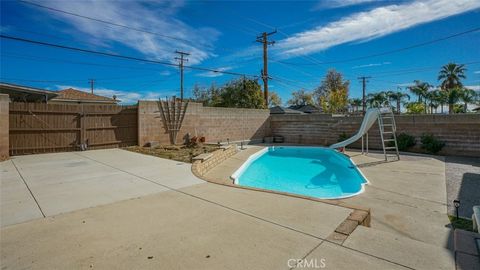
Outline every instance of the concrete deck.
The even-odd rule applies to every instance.
[[[358,201],[336,203],[360,203],[373,208],[372,228],[360,226],[341,244],[326,239],[348,216],[353,210],[344,207],[305,199],[208,183],[194,178],[186,164],[119,150],[101,150],[84,152],[18,157],[2,164],[2,193],[22,199],[23,208],[17,207],[18,214],[35,220],[2,227],[0,233],[0,269],[75,269],[79,268],[98,269],[291,269],[295,260],[304,259],[315,266],[325,264],[325,269],[454,269],[454,257],[445,247],[445,238],[441,229],[446,206],[440,202],[442,195],[440,189],[432,188],[428,196],[423,196],[421,190],[445,180],[436,170],[442,166],[442,161],[428,159],[412,160],[404,159],[400,162],[381,164],[373,157],[354,157],[372,184]],[[236,155],[210,172],[219,174],[234,170],[251,154],[261,148],[251,148]],[[420,177],[418,188],[408,187],[403,191],[398,191],[399,180],[381,176],[385,170],[406,177]],[[89,188],[101,196],[107,196],[111,203],[86,195]],[[31,194],[50,216],[43,218]],[[62,168],[61,172],[44,169],[50,163]],[[12,207],[15,201],[10,199],[2,204],[2,209]],[[425,226],[430,226],[441,236],[429,234]],[[2,214],[9,219],[14,211],[2,210]],[[71,196],[59,196],[55,192],[65,192]],[[418,226],[421,233],[417,233],[412,226]],[[123,196],[114,197],[111,190]],[[217,175],[226,184],[229,180]],[[4,175],[8,175],[8,181],[3,181]],[[62,206],[55,206],[49,199]],[[90,172],[96,176],[92,181]],[[122,188],[112,187],[118,183]],[[69,181],[76,184],[69,187]]]
[[[19,223],[46,216],[50,216],[85,208],[115,202],[168,190],[164,185],[177,188],[205,182],[193,176],[189,171],[190,164],[168,160],[117,149],[89,151],[20,156],[13,157],[9,160],[0,163],[0,187],[1,192],[0,201],[0,226],[4,226]]]

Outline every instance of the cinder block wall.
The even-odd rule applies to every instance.
[[[0,161],[2,161],[8,159],[9,155],[9,96],[5,94],[0,94]]]
[[[192,136],[205,137],[207,142],[215,143],[219,141],[226,141],[228,138],[230,141],[247,140],[261,140],[265,136],[270,135],[269,120],[269,110],[210,107],[205,107],[200,103],[196,103],[190,102],[180,131],[177,137],[177,143],[182,143],[184,137],[188,132]],[[138,115],[139,119],[138,123],[139,131],[138,137],[139,141],[138,144],[142,146],[151,141],[157,141],[163,144],[170,143],[169,135],[164,127],[158,105],[158,101],[139,101],[138,106]]]
[[[431,133],[440,140],[446,143],[440,154],[447,155],[472,156],[480,156],[480,114],[455,114],[453,115],[408,115],[396,116],[397,132],[401,133],[403,132],[416,137],[417,145],[411,150],[416,151],[420,151],[420,138],[423,133]],[[271,131],[273,135],[283,135],[288,143],[329,145],[338,141],[339,135],[343,132],[350,136],[357,132],[363,118],[359,116],[355,117],[333,117],[327,114],[305,115],[272,115],[270,119]],[[369,130],[369,146],[373,149],[381,149],[380,135],[378,127],[376,124]],[[360,148],[360,140],[351,147]]]

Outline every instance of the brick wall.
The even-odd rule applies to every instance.
[[[249,140],[261,140],[264,136],[269,135],[269,110],[209,107],[205,107],[200,103],[196,103],[190,102],[180,131],[177,137],[177,143],[182,143],[184,137],[188,132],[192,136],[205,137],[207,142],[215,143],[219,141],[226,141],[228,138],[230,141]],[[139,127],[138,143],[141,147],[151,141],[155,141],[164,144],[170,143],[169,135],[164,127],[159,109],[158,102],[154,101],[139,101],[138,107]]]
[[[397,129],[397,133],[403,132],[416,137],[417,145],[411,150],[416,151],[420,151],[420,136],[424,133],[431,133],[440,140],[446,143],[440,154],[447,155],[474,156],[480,156],[480,114],[455,114],[453,115],[408,115],[396,116]],[[287,143],[330,145],[337,142],[339,135],[343,132],[350,136],[357,132],[363,118],[359,116],[353,117],[333,117],[327,114],[305,115],[272,115],[270,119],[270,127],[273,135],[280,135],[284,136]],[[373,149],[381,149],[379,128],[376,124],[369,130],[369,146]],[[361,146],[360,141],[350,146],[358,148]]]
[[[213,152],[208,154],[203,154],[198,157],[203,156],[206,158],[198,159],[194,160],[192,167],[192,171],[197,177],[201,177],[207,173],[210,170],[228,158],[234,155],[237,151],[237,145],[231,144]]]
[[[0,161],[2,161],[8,159],[9,155],[9,96],[5,94],[0,94]]]

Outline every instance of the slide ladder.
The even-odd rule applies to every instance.
[[[388,160],[388,156],[396,156],[399,161],[400,157],[399,153],[397,140],[396,135],[396,125],[394,115],[391,108],[379,108],[378,127],[379,125],[384,156],[386,162]],[[394,146],[390,146],[389,142],[393,142]],[[394,151],[394,154],[389,154],[389,151]]]

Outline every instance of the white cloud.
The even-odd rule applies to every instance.
[[[183,1],[174,1],[176,0],[153,2],[116,1],[103,1],[85,0],[83,1],[65,1],[45,2],[45,6],[50,6],[62,10],[128,26],[134,28],[162,34],[174,37],[175,39],[168,38],[110,25],[57,12],[48,13],[60,20],[71,24],[78,30],[91,36],[93,42],[100,45],[111,45],[115,42],[134,49],[148,57],[160,60],[173,61],[175,49],[190,52],[189,63],[193,65],[213,56],[213,43],[220,34],[216,29],[206,27],[194,28],[175,17],[176,12],[183,5]],[[180,40],[191,40],[191,42],[184,42]],[[46,11],[41,9],[37,10]]]
[[[476,71],[472,72],[475,74],[480,74],[480,70],[478,70]]]
[[[378,2],[382,0],[326,0],[328,1],[322,0],[313,8],[313,10],[324,9],[328,9],[344,7],[357,5],[369,3],[374,2]]]
[[[166,70],[161,72],[160,71],[160,75],[164,76],[168,76],[172,74],[170,71]]]
[[[313,29],[298,33],[278,42],[276,48],[278,57],[288,58],[300,55],[306,55],[322,51],[334,46],[350,42],[357,42],[380,37],[412,27],[421,24],[441,19],[468,11],[476,9],[480,7],[480,1],[476,0],[464,0],[460,1],[444,0],[426,0],[424,1],[416,1],[398,5],[391,5],[375,8],[369,11],[357,13],[333,22],[317,27]]]
[[[471,89],[475,91],[480,91],[480,85],[468,85],[464,87],[470,89]]]
[[[206,72],[197,74],[197,76],[202,77],[210,77],[208,78],[218,77],[223,75],[225,74],[217,72],[210,71]],[[216,70],[221,71],[227,71],[232,69],[233,67],[226,66],[228,67],[224,67],[216,68]]]
[[[397,84],[397,86],[402,87],[407,87],[412,86],[415,84],[413,82],[409,82],[407,83],[403,83]]]
[[[135,104],[139,100],[157,100],[161,97],[163,98],[166,96],[172,96],[176,94],[172,92],[155,92],[151,91],[147,92],[135,92],[116,90],[105,88],[97,88],[94,90],[94,94],[102,96],[111,98],[115,95],[117,99],[121,101],[121,104]],[[71,88],[82,91],[90,93],[91,92],[90,88],[81,87],[66,85],[56,85],[54,88],[57,90],[61,90]]]
[[[359,65],[352,67],[352,69],[356,69],[363,68],[373,67],[387,65],[391,64],[391,62],[384,62],[380,63],[373,63],[361,65]]]

